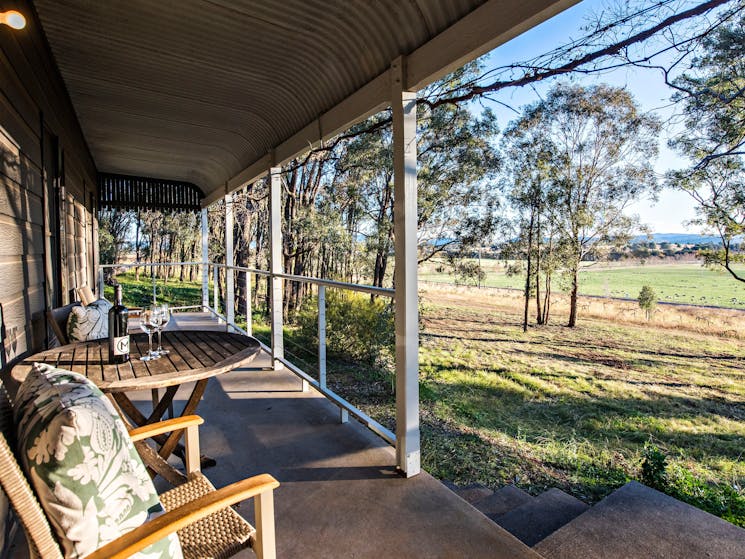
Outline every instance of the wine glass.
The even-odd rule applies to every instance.
[[[156,352],[160,355],[166,355],[170,353],[170,351],[162,347],[161,340],[161,334],[163,330],[170,320],[171,316],[171,311],[168,304],[164,303],[159,306],[160,310],[160,323],[157,329],[158,337],[158,346]]]
[[[140,326],[142,330],[148,334],[149,349],[148,354],[140,357],[140,360],[145,361],[155,360],[160,358],[159,354],[153,351],[152,344],[152,333],[157,329],[161,319],[161,313],[159,308],[157,305],[153,305],[148,308],[143,309],[140,319]]]

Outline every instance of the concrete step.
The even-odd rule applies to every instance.
[[[502,516],[516,508],[525,504],[535,499],[526,492],[513,485],[507,485],[497,490],[490,495],[474,503],[474,506],[489,518],[495,521]]]
[[[474,483],[461,488],[456,487],[454,490],[456,494],[469,503],[475,506],[480,501],[487,497],[491,496],[494,492],[484,485],[478,483]]]
[[[745,559],[745,531],[721,519],[636,482],[630,482],[578,517],[537,544],[534,549],[547,559],[619,559],[636,558],[655,559],[672,558],[679,559],[710,558]]]
[[[533,546],[586,511],[589,507],[584,503],[558,489],[553,488],[497,518],[495,522],[527,545]]]

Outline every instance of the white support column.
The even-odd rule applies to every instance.
[[[209,305],[209,270],[207,265],[209,256],[208,251],[208,236],[209,232],[208,227],[208,212],[207,208],[202,208],[201,213],[201,227],[202,259],[202,302],[203,312],[206,312]]]
[[[396,386],[396,443],[397,465],[409,478],[420,473],[420,443],[418,365],[417,226],[417,173],[416,138],[416,93],[403,90],[404,58],[399,56],[391,65],[393,131],[395,272],[394,277],[395,290]]]
[[[234,245],[233,240],[234,230],[234,219],[233,194],[226,194],[224,199],[225,205],[225,240],[226,254],[225,258],[227,266],[234,266]],[[229,267],[226,270],[226,296],[225,309],[228,326],[228,330],[231,331],[230,325],[235,323],[235,312],[234,307],[235,301],[234,270]]]
[[[282,273],[283,269],[282,254],[281,207],[282,193],[281,168],[273,166],[270,170],[270,255],[271,289],[270,299],[271,307],[271,344],[273,361],[275,369],[281,368],[281,364],[276,360],[284,357],[283,328],[283,279],[274,275]]]

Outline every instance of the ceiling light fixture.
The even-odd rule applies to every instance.
[[[19,12],[14,10],[10,10],[5,12],[0,12],[0,24],[4,24],[14,29],[18,30],[23,29],[26,25],[26,20],[24,16]]]

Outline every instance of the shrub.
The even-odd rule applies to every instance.
[[[641,466],[641,481],[646,485],[655,489],[665,492],[668,484],[667,469],[667,457],[659,448],[653,445],[646,444],[643,453],[643,460]]]
[[[370,365],[383,365],[391,360],[395,350],[395,336],[392,305],[390,300],[381,298],[371,300],[370,296],[359,293],[340,292],[336,290],[328,290],[326,296],[326,321],[327,353],[334,356],[366,363]],[[317,297],[305,301],[298,316],[299,336],[308,345],[318,345],[317,328]]]
[[[641,309],[645,311],[647,320],[649,320],[657,304],[657,300],[658,298],[656,293],[652,287],[648,285],[644,285],[641,290],[638,297],[638,302]]]

